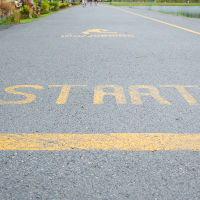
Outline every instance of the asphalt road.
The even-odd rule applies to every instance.
[[[127,7],[93,6],[84,7],[80,6],[64,10],[27,24],[21,24],[12,26],[0,31],[0,88],[1,134],[38,134],[46,133],[55,134],[59,133],[86,134],[133,133],[190,134],[200,135],[200,61],[199,57],[200,45],[200,20],[165,14],[157,12],[133,9]],[[44,151],[32,150],[22,150],[24,144],[22,141],[16,150],[10,149],[0,151],[0,199],[114,199],[200,199],[200,148],[168,150],[166,145],[162,150],[157,149],[145,151],[115,149],[111,147],[95,149],[48,150]],[[1,147],[11,139],[11,146],[15,148],[15,141],[11,138],[1,143]],[[38,144],[42,145],[38,139]]]

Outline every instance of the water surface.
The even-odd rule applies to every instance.
[[[132,8],[142,9],[146,10],[150,10],[162,12],[173,14],[178,14],[188,17],[196,18],[200,18],[200,6],[132,6]]]

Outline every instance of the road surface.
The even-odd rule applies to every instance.
[[[199,60],[200,44],[200,20],[165,14],[157,12],[134,9],[127,7],[117,7],[102,5],[84,7],[80,6],[64,10],[27,24],[19,24],[0,31],[0,59],[1,63],[0,84],[1,131],[0,138],[0,199],[107,199],[200,199],[200,74]]]

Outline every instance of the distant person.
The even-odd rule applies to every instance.
[[[92,6],[92,0],[90,0],[90,6]]]
[[[97,6],[98,1],[96,0],[95,1],[95,5]]]
[[[82,0],[82,2],[83,8],[85,6],[86,8],[87,0]]]
[[[112,1],[113,0],[110,0],[110,6],[112,2]]]

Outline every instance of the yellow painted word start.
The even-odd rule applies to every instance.
[[[133,85],[128,87],[128,90],[132,104],[138,105],[142,105],[142,97],[145,96],[150,96],[150,98],[152,98],[160,104],[165,105],[170,105],[174,102],[170,101],[167,101],[164,97],[160,95],[159,90],[155,86],[141,85]],[[93,103],[94,104],[103,104],[104,98],[106,96],[114,96],[117,104],[126,104],[127,102],[125,96],[124,91],[122,86],[114,85],[99,85],[94,88]],[[21,87],[22,88],[45,89],[41,86],[37,85],[15,85],[17,86],[13,86],[5,88],[5,92],[12,94],[25,96],[22,98],[26,97],[25,99],[17,101],[11,101],[1,100],[0,98],[0,104],[2,105],[15,104],[24,104],[33,102],[36,98],[36,95],[19,91]],[[199,104],[193,96],[188,92],[187,88],[196,88],[199,86],[193,85],[161,85],[158,87],[162,88],[175,89],[183,98],[190,105],[199,105]],[[49,85],[48,87],[50,88],[55,87],[60,88],[60,92],[57,99],[56,104],[65,104],[67,100],[70,93],[71,88],[83,87],[87,87],[87,85]],[[108,89],[109,87],[112,92],[107,92],[104,90]],[[141,93],[141,89],[145,89],[147,91],[146,93],[142,92]]]

